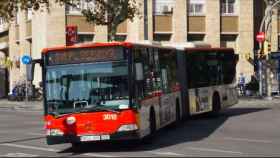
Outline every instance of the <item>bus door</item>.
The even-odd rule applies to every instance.
[[[196,112],[203,112],[211,110],[210,107],[211,103],[210,105],[209,92],[209,88],[207,87],[203,88],[196,88],[195,90],[196,106]]]
[[[174,90],[177,84],[176,79],[176,55],[172,50],[166,49],[158,49],[159,53],[155,52],[156,60],[158,57],[159,61],[159,71],[161,84],[160,89],[162,94],[160,96],[160,121],[161,127],[162,127],[172,122],[176,119],[176,98],[179,98],[179,92],[175,91]]]

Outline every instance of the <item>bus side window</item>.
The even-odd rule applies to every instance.
[[[141,63],[142,68],[144,71],[144,64],[146,64],[142,61],[146,60],[143,58],[146,58],[142,52],[142,50],[138,48],[134,48],[133,50],[134,58],[134,76],[136,76],[136,65],[135,65],[136,63],[140,64]],[[136,86],[132,89],[135,89],[135,99],[140,100],[144,98],[144,90],[145,92],[144,85],[144,79],[142,80],[136,80],[136,77],[134,80],[135,84],[133,85]]]
[[[136,95],[135,93],[136,98],[141,99],[145,97],[153,95],[153,91],[154,92],[158,89],[157,82],[158,78],[157,65],[156,67],[157,60],[154,52],[152,48],[137,48],[135,49],[134,50],[134,63],[141,63],[142,66],[143,64],[143,80],[141,81],[135,81],[136,85],[135,84]]]
[[[170,93],[174,88],[175,90],[178,83],[177,81],[176,70],[177,65],[176,62],[176,55],[174,51],[173,53],[173,50],[164,49],[160,49],[159,56],[160,65],[161,81],[162,86],[161,87],[163,92],[166,93]]]

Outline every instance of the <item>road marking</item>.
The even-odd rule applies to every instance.
[[[269,144],[274,143],[272,141],[268,140],[260,140],[254,139],[240,138],[227,137],[223,138],[226,140],[241,141],[251,142],[258,143],[264,143],[268,144],[269,142]]]
[[[0,155],[0,157],[38,157],[39,155],[28,154],[24,153],[9,153],[5,155]]]
[[[29,132],[31,133],[27,133],[27,135],[40,136],[44,136],[46,135],[41,133],[37,133]]]
[[[0,145],[5,146],[20,148],[27,149],[37,150],[42,151],[54,152],[58,152],[61,150],[58,150],[50,148],[44,148],[31,146],[23,145],[14,144],[8,143],[4,143],[6,144],[0,144]],[[81,154],[83,155],[93,157],[117,157],[115,156],[105,155],[101,154],[89,153],[85,153],[87,154]]]
[[[85,156],[96,157],[119,157],[117,156],[106,155],[100,154],[91,153],[87,153],[85,154],[81,154]]]
[[[44,148],[31,146],[23,145],[14,144],[8,143],[3,143],[5,144],[0,144],[2,146],[6,146],[19,148],[28,149],[36,150],[45,151],[54,152],[58,152],[60,151],[55,149],[49,148]]]
[[[156,154],[156,155],[160,155],[173,156],[187,156],[185,155],[172,152],[168,152],[156,151],[149,151],[149,153]]]
[[[244,154],[241,152],[236,151],[232,151],[217,149],[203,148],[192,147],[190,147],[186,149],[200,151],[215,152],[225,153],[236,154]]]

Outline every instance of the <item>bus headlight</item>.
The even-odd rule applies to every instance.
[[[139,127],[135,124],[128,124],[126,125],[122,125],[118,130],[118,132],[131,131],[137,130],[138,128]]]
[[[67,117],[66,120],[67,125],[72,125],[76,122],[76,118],[72,116],[71,117]]]
[[[60,136],[64,135],[64,132],[59,129],[47,129],[46,135],[49,136]]]

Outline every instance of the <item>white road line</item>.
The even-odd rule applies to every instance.
[[[226,140],[239,141],[243,141],[257,143],[264,143],[269,144],[274,143],[272,141],[268,140],[262,140],[254,139],[240,138],[227,137],[223,138]]]
[[[35,147],[33,146],[22,145],[7,143],[3,144],[0,144],[0,146],[16,147],[17,148],[29,149],[42,151],[53,152],[58,152],[61,150],[58,150],[50,148]],[[117,157],[115,156],[105,155],[101,154],[89,153],[84,153],[86,154],[81,154],[85,156],[96,157]]]
[[[172,152],[168,152],[158,151],[150,151],[148,152],[154,154],[159,155],[172,156],[187,156],[185,155]]]
[[[242,154],[244,153],[236,151],[232,151],[217,149],[203,148],[193,147],[189,147],[186,149],[200,151],[215,152],[225,153],[234,154]]]
[[[9,153],[5,155],[0,155],[0,157],[38,157],[39,155],[28,154],[24,153]]]
[[[3,143],[5,144],[0,144],[2,146],[14,147],[19,148],[27,149],[38,150],[43,151],[54,152],[58,152],[60,151],[55,149],[49,148],[36,147],[32,146],[22,145],[7,143]]]
[[[85,153],[87,154],[81,154],[85,156],[96,157],[120,157],[118,156],[105,155],[101,154],[89,153]]]
[[[31,133],[26,133],[27,135],[40,136],[45,136],[45,134],[39,133],[35,133],[29,132]]]

